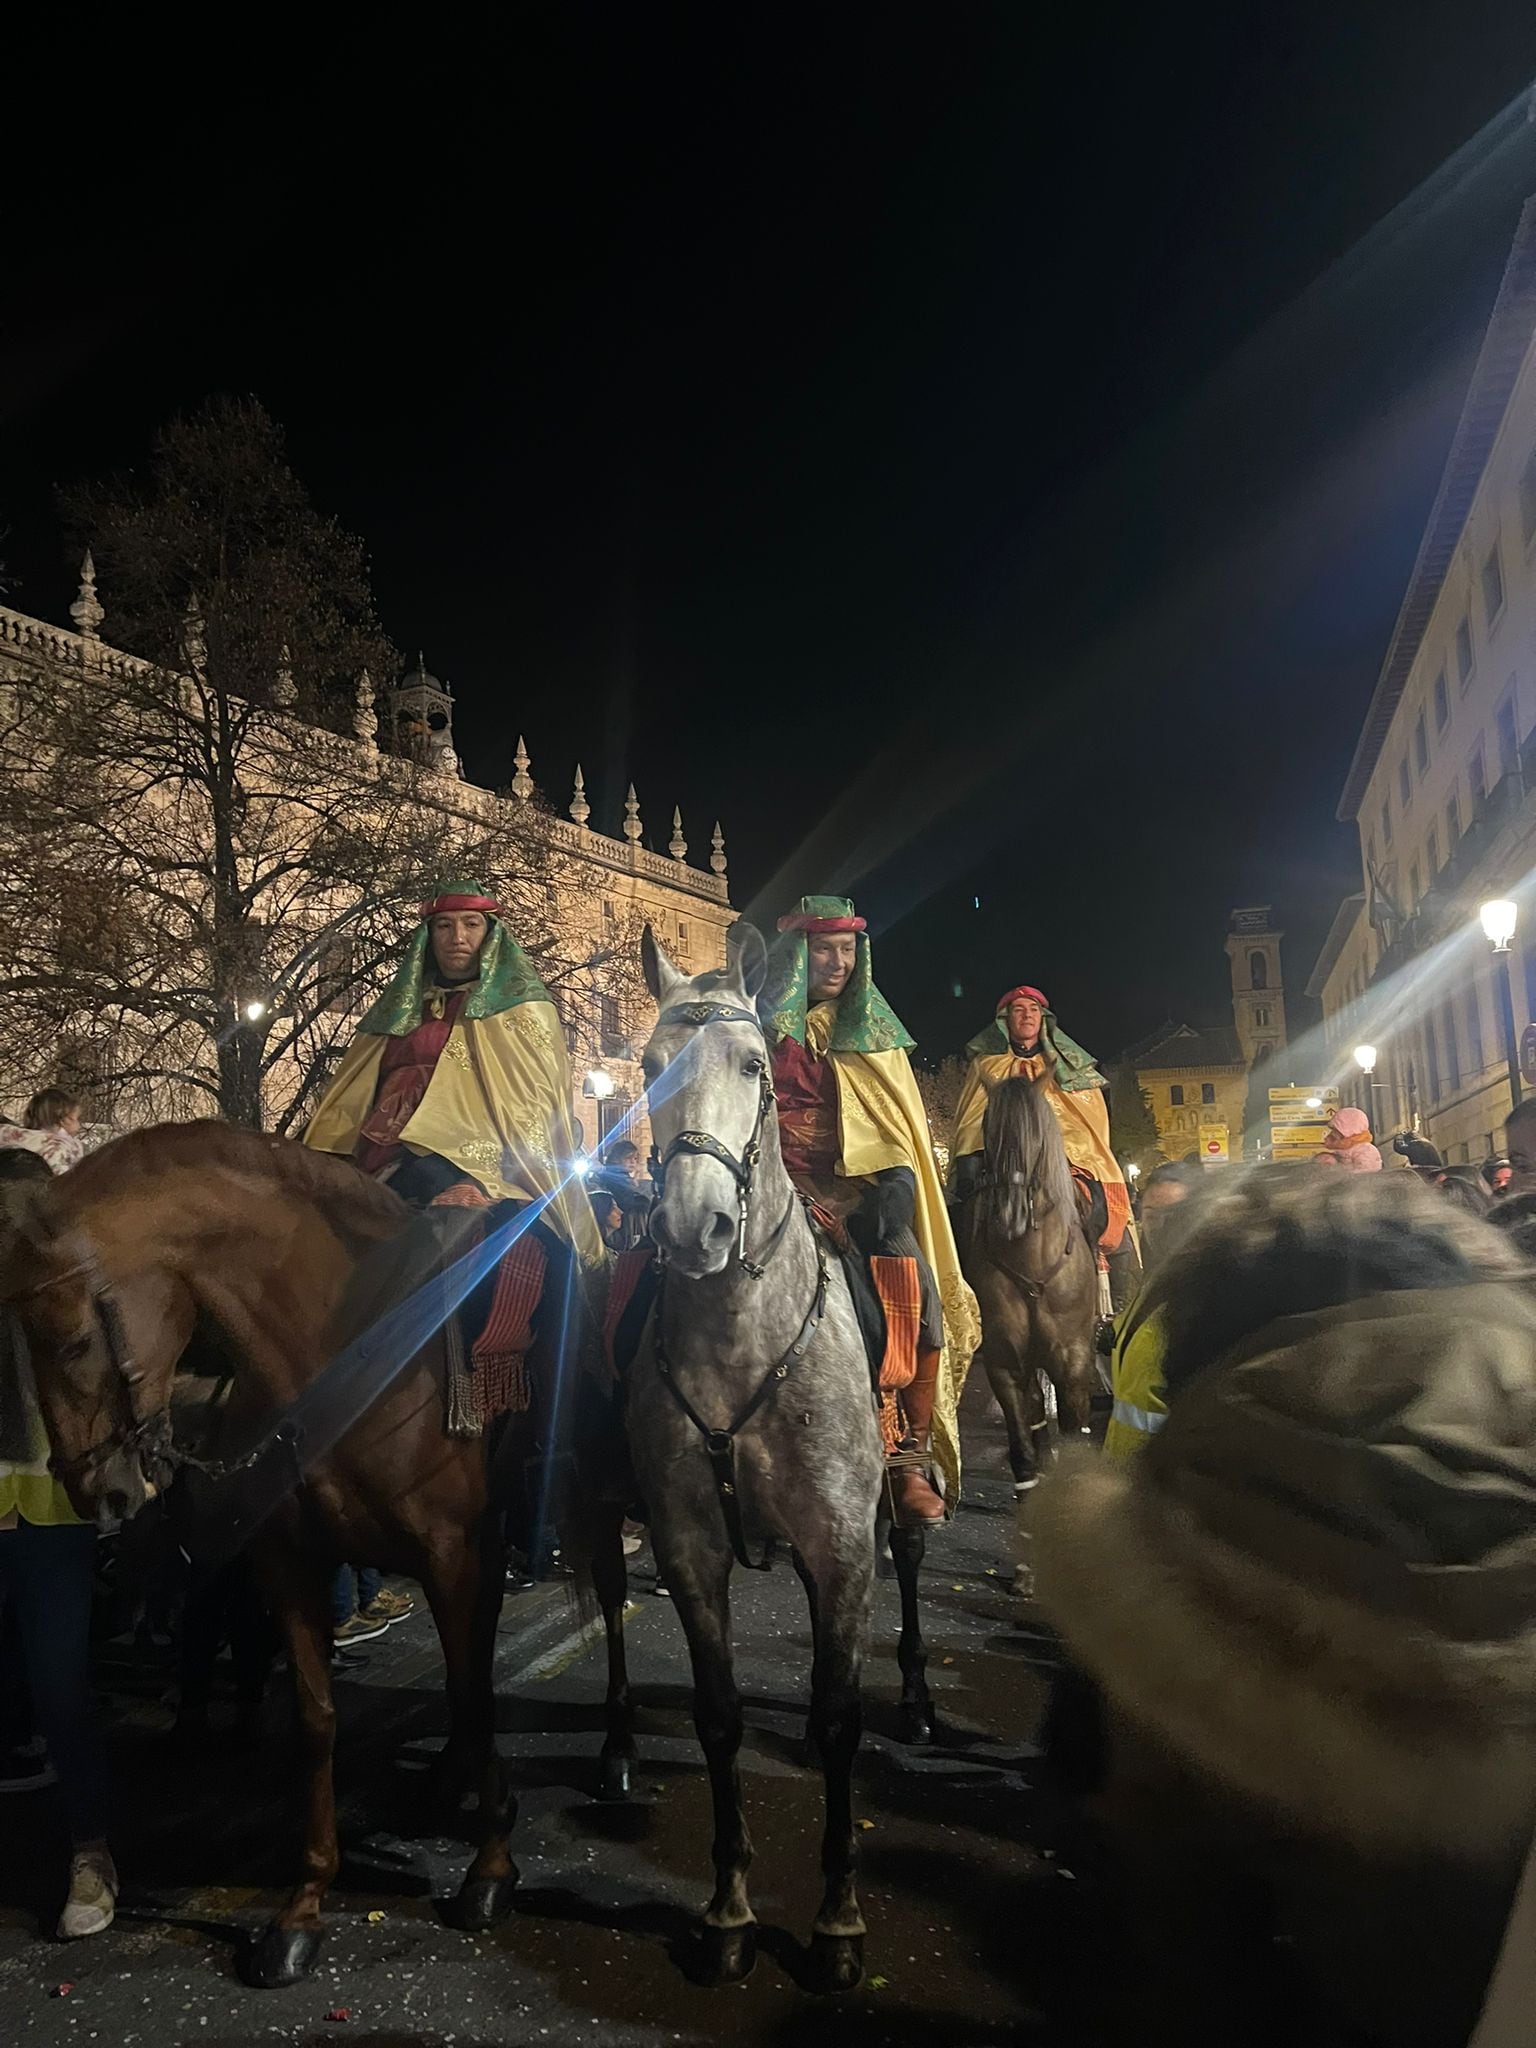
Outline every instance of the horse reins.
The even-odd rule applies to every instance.
[[[770,1568],[772,1543],[759,1560],[748,1553],[737,1480],[736,1439],[804,1356],[825,1314],[830,1275],[823,1238],[812,1230],[818,1273],[810,1305],[793,1343],[767,1371],[733,1421],[724,1429],[711,1428],[677,1383],[664,1339],[666,1263],[660,1261],[660,1278],[653,1313],[653,1350],[658,1377],[703,1442],[735,1559],[745,1568],[760,1571]],[[666,1170],[677,1156],[711,1157],[727,1168],[737,1185],[739,1210],[736,1257],[750,1278],[761,1279],[784,1237],[800,1197],[793,1193],[758,1262],[746,1258],[746,1239],[754,1175],[761,1160],[761,1141],[766,1118],[776,1099],[766,1060],[759,1081],[759,1105],[752,1132],[739,1160],[712,1134],[692,1130],[679,1133],[661,1155],[652,1147],[651,1170],[659,1201],[664,1191]],[[716,1022],[745,1022],[760,1030],[756,1014],[734,1005],[700,1001],[675,1006],[660,1015],[657,1025],[673,1023],[700,1028]]]

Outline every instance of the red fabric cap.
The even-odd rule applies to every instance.
[[[867,920],[859,916],[823,917],[795,914],[789,914],[778,918],[777,929],[782,932],[795,930],[817,935],[864,932]]]
[[[1046,1012],[1050,1009],[1049,1001],[1040,989],[1027,985],[1021,985],[1009,991],[999,998],[996,1008],[996,1014],[1003,1015],[1015,1000],[1026,999],[1034,1001]]]
[[[421,919],[425,922],[436,914],[452,912],[478,912],[488,915],[505,916],[504,912],[498,902],[485,896],[470,894],[444,894],[420,906]]]

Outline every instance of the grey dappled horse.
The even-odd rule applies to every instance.
[[[957,1236],[963,1269],[981,1309],[983,1340],[979,1354],[1006,1424],[1016,1494],[1030,1491],[1038,1476],[1038,1444],[1047,1422],[1045,1388],[1053,1387],[1061,1423],[1087,1431],[1097,1375],[1094,1352],[1097,1266],[1083,1226],[1059,1125],[1043,1089],[1023,1076],[1002,1083],[989,1099],[983,1124],[986,1177],[961,1214]]]
[[[627,1380],[627,1424],[637,1480],[645,1499],[658,1565],[678,1610],[691,1652],[695,1725],[707,1760],[713,1801],[715,1889],[703,1916],[700,1976],[714,1984],[744,1978],[755,1959],[755,1923],[745,1883],[751,1854],[737,1763],[743,1721],[732,1665],[728,1586],[735,1563],[758,1566],[770,1538],[788,1544],[808,1596],[814,1645],[810,1731],[825,1775],[824,1895],[814,1923],[811,1956],[820,1989],[849,1990],[861,1980],[864,1924],[855,1889],[851,1773],[861,1731],[860,1677],[873,1595],[876,1509],[884,1471],[867,1354],[841,1268],[812,1226],[782,1164],[766,1044],[753,1007],[767,963],[757,930],[740,922],[731,930],[728,968],[690,978],[678,972],[647,928],[643,946],[646,979],[661,1013],[643,1057],[660,1168],[651,1230],[664,1264],[661,1287]]]

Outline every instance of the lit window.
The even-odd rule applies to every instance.
[[[1170,1088],[1170,1106],[1177,1108],[1182,1107],[1184,1102],[1184,1091],[1181,1084],[1173,1084]]]
[[[1504,585],[1498,547],[1496,542],[1484,562],[1481,574],[1482,589],[1487,620],[1491,628],[1502,612],[1504,604]]]
[[[1410,807],[1412,798],[1412,783],[1408,758],[1405,753],[1399,764],[1398,781],[1400,807],[1405,812]]]
[[[1457,627],[1455,641],[1457,670],[1460,683],[1464,690],[1470,679],[1474,665],[1473,645],[1469,618],[1464,617]]]
[[[1444,731],[1449,721],[1449,713],[1447,679],[1443,668],[1436,677],[1433,688],[1433,699],[1435,726],[1437,733]]]

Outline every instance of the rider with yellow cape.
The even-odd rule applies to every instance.
[[[859,1250],[895,1262],[915,1255],[922,1296],[911,1304],[916,1321],[915,1368],[903,1385],[899,1369],[882,1373],[882,1416],[894,1510],[903,1527],[942,1521],[946,1506],[925,1474],[930,1452],[943,1475],[949,1506],[959,1498],[960,1460],[956,1406],[980,1333],[975,1299],[962,1276],[925,1112],[907,1055],[913,1042],[874,984],[866,926],[845,897],[807,896],[780,924],[759,1006],[771,1053],[783,1160],[798,1190],[843,1222]]]
[[[958,1206],[975,1191],[984,1168],[983,1125],[989,1096],[1002,1082],[1021,1075],[1042,1086],[1059,1126],[1068,1160],[1100,1224],[1093,1235],[1105,1256],[1117,1307],[1124,1304],[1139,1274],[1128,1189],[1112,1145],[1104,1077],[1090,1054],[1063,1032],[1043,992],[1025,983],[1000,996],[992,1022],[965,1046],[970,1062],[957,1105],[951,1146],[950,1197]]]
[[[569,1061],[557,1011],[529,959],[507,926],[501,906],[475,882],[453,881],[421,907],[420,922],[394,979],[360,1021],[358,1032],[303,1136],[306,1146],[350,1157],[418,1207],[487,1209],[496,1204],[518,1204],[528,1215],[501,1262],[487,1319],[474,1343],[475,1378],[511,1380],[502,1391],[513,1407],[528,1405],[522,1364],[533,1341],[532,1320],[545,1290],[550,1257],[572,1257],[580,1273],[596,1278],[606,1268],[605,1252],[577,1165],[582,1140],[574,1115]],[[496,1391],[481,1384],[480,1406]]]

